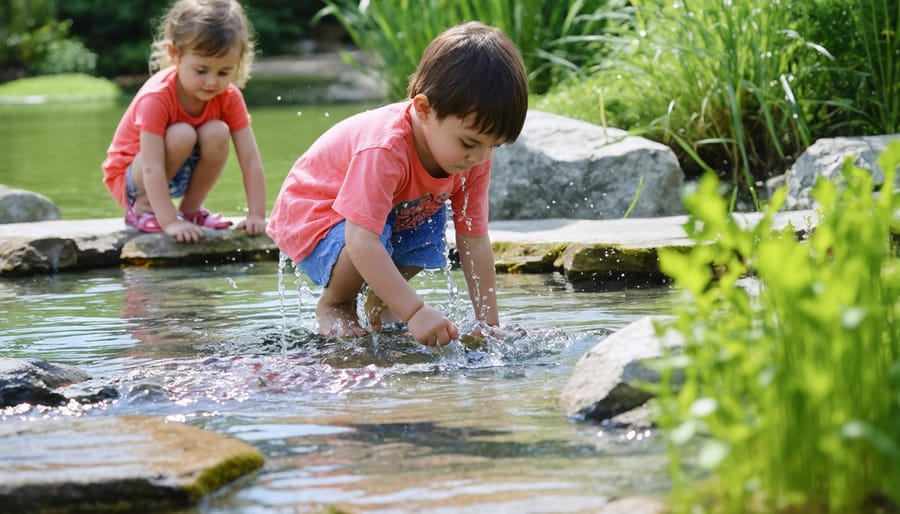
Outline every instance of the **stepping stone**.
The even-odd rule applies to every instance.
[[[262,466],[264,458],[258,450],[240,440],[159,417],[136,415],[3,421],[0,428],[0,513],[18,513],[51,511],[106,512],[147,512],[193,505],[205,495]]]

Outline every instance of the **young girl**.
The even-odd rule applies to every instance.
[[[377,331],[383,322],[395,317],[406,323],[412,336],[423,345],[442,345],[459,336],[457,327],[440,310],[427,305],[406,281],[423,269],[445,267],[446,200],[450,199],[461,263],[477,319],[492,327],[499,326],[494,255],[488,233],[488,194],[492,149],[518,138],[527,112],[527,82],[523,63],[512,41],[503,32],[474,21],[446,30],[427,46],[409,86],[407,100],[355,115],[331,127],[296,162],[283,185],[273,209],[268,232],[279,247],[315,283],[324,287],[315,311],[322,335],[355,336],[366,334],[356,314],[356,299],[364,283],[378,296],[367,308],[371,328]]]
[[[228,155],[230,138],[233,142],[241,170],[248,203],[248,217],[237,226],[253,236],[265,232],[265,189],[263,165],[250,124],[250,118],[240,89],[249,77],[253,54],[250,26],[244,11],[236,0],[177,0],[163,19],[158,40],[154,43],[150,60],[151,71],[156,71],[141,88],[127,109],[117,128],[103,164],[104,182],[111,195],[126,211],[125,222],[144,232],[165,232],[181,243],[195,242],[204,235],[203,227],[218,229],[230,226],[230,222],[204,208],[203,203],[224,168]],[[181,198],[177,213],[171,198]]]

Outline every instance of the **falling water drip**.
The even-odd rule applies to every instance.
[[[312,327],[316,327],[315,312],[314,308],[316,301],[315,297],[309,282],[304,278],[298,264],[291,262],[294,270],[294,283],[297,293],[297,319],[303,326],[307,325],[307,320]],[[309,313],[304,310],[305,305],[310,312]],[[307,307],[314,306],[311,310]]]
[[[279,296],[279,310],[281,317],[281,339],[282,355],[286,357],[287,351],[287,345],[285,332],[286,328],[285,301],[284,269],[287,263],[288,259],[287,255],[282,252],[279,252],[279,261],[277,271],[277,285]]]
[[[467,228],[471,231],[472,227],[472,223],[471,219],[467,214],[467,209],[469,198],[469,194],[466,188],[466,178],[464,175],[461,179],[461,189],[463,193],[463,204],[462,208],[460,212],[460,217],[466,224]]]
[[[449,245],[445,245],[444,251],[446,264],[442,270],[447,284],[448,294],[448,310],[447,314],[450,319],[455,320],[462,319],[465,314],[465,308],[462,304],[459,294],[459,290],[452,276],[452,267],[449,254]]]

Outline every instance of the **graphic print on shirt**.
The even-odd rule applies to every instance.
[[[405,230],[414,228],[424,223],[426,219],[442,208],[447,199],[450,197],[450,193],[442,193],[437,196],[429,193],[419,198],[414,200],[402,202],[394,208],[395,215],[394,226],[394,230]]]

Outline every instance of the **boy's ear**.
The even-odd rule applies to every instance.
[[[427,97],[423,94],[417,94],[412,101],[414,110],[419,118],[424,121],[428,118],[431,113],[431,109],[429,101]]]

